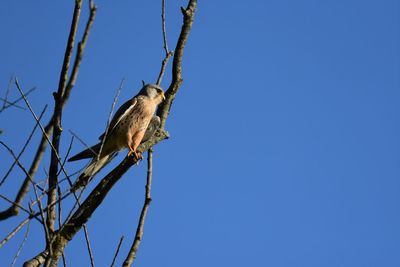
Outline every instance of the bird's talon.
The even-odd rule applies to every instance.
[[[141,153],[137,153],[136,151],[135,155],[135,159],[136,158],[138,162],[142,160],[143,158],[142,154]]]
[[[130,157],[134,156],[134,160],[135,158],[137,162],[143,159],[143,158],[142,154],[132,150],[131,149],[128,153],[128,157]]]

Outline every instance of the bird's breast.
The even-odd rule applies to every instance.
[[[124,117],[116,127],[115,131],[112,137],[114,145],[120,149],[121,149],[127,146],[127,137],[135,136],[138,132],[145,131],[148,126],[151,119],[157,107],[152,102],[145,99],[139,99],[136,104],[134,108]]]

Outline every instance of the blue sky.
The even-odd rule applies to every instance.
[[[292,1],[253,1],[200,1],[192,31],[184,54],[183,71],[184,82],[175,102],[166,127],[172,138],[155,146],[153,197],[136,266],[283,266],[344,266],[400,266],[400,212],[400,121],[400,1]],[[62,156],[66,153],[71,136],[67,130],[72,130],[88,143],[95,143],[99,134],[103,131],[115,92],[124,77],[125,83],[118,105],[131,97],[140,89],[141,81],[152,82],[156,80],[163,55],[160,25],[160,1],[97,1],[98,13],[89,39],[79,77],[63,116]],[[47,102],[46,122],[53,107],[51,94],[57,86],[72,11],[73,3],[3,1],[0,8],[0,90],[3,97],[10,76],[17,76],[25,90],[37,86],[29,99],[38,114]],[[145,162],[129,171],[112,190],[88,224],[96,266],[109,266],[120,237],[126,236],[116,263],[121,264],[131,244],[143,199],[145,179]],[[9,109],[0,114],[1,139],[18,152],[34,124],[28,111]],[[180,6],[187,1],[167,1],[167,29],[170,49],[174,48],[181,24]],[[81,231],[66,249],[69,266],[89,266],[89,259]],[[43,239],[42,227],[33,222],[28,241],[18,261],[32,257],[42,249]],[[23,231],[0,250],[0,262],[7,267],[23,237]],[[0,189],[1,194],[13,197],[24,175],[17,169]],[[22,215],[4,222],[0,230],[1,238],[26,216]],[[2,148],[0,169],[2,176],[12,159]],[[28,165],[37,146],[32,143],[22,160]],[[35,179],[44,179],[49,160],[47,156]],[[71,173],[84,165],[83,161],[65,166]],[[84,147],[76,141],[72,152],[77,152]],[[161,86],[167,86],[170,81],[169,70]],[[109,169],[121,160],[125,150]],[[10,97],[19,96],[14,88]],[[8,206],[0,202],[1,209]],[[101,178],[101,173],[91,187]]]

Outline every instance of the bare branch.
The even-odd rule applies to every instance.
[[[55,155],[57,160],[57,165],[55,170],[57,170],[59,163],[61,166],[61,168],[66,176],[67,178],[68,176],[61,162],[61,160],[58,154],[58,147],[57,149],[55,148],[53,143],[51,142],[46,134],[45,130],[41,124],[35,113],[31,107],[19,84],[19,83],[16,77],[15,82],[16,86],[24,100],[32,115],[39,126],[43,133],[45,138],[50,145],[52,149],[52,155]],[[49,222],[49,215],[45,226],[46,233],[46,237],[47,237],[51,238],[49,234],[54,232],[54,221],[52,225],[51,223],[51,219],[55,219],[55,212],[54,214],[54,218],[52,216],[50,220]],[[33,183],[33,187],[37,198],[36,186],[32,179],[33,178],[29,178],[29,181]],[[56,196],[54,193],[54,198],[49,198],[47,203],[51,203],[56,201]],[[49,183],[48,197],[53,191],[53,187],[51,187],[51,183]],[[28,177],[28,173],[22,165],[18,164],[24,171]],[[54,208],[50,206],[50,210],[49,208],[48,213],[49,214],[49,211],[54,212]],[[39,199],[39,206],[42,211],[42,209],[41,204]],[[53,185],[56,186],[57,184]],[[49,181],[50,182],[51,178]]]
[[[14,206],[15,206],[26,212],[28,215],[32,215],[30,211],[25,208],[21,205],[13,201],[2,195],[0,195],[0,199],[1,198],[6,201],[13,205]],[[44,223],[43,222],[39,220],[40,223]]]
[[[15,106],[16,104],[17,103],[21,101],[22,99],[23,101],[23,97],[20,97],[15,100],[9,103],[10,104],[5,107],[6,108],[7,108],[11,106]],[[28,96],[29,96],[30,93],[36,90],[36,87],[34,87],[30,89],[26,92],[25,93],[26,98]],[[21,107],[21,108],[25,110],[25,108]]]
[[[45,218],[42,204],[37,192],[36,186],[33,181],[31,181],[33,185],[34,190],[36,198],[36,199],[38,202],[38,204],[42,221],[44,222],[43,225],[45,233],[47,244],[50,240],[51,235],[53,232],[53,230],[48,227],[47,223],[45,223]]]
[[[33,258],[27,261],[23,264],[23,267],[37,267],[45,263],[46,259],[47,258],[49,254],[48,250],[45,250]]]
[[[39,124],[36,122],[34,127],[29,136],[23,147],[17,157],[18,160],[21,157],[25,150],[32,138]],[[4,183],[8,176],[11,172],[16,164],[16,161],[14,161],[12,165],[10,167],[7,172],[4,176],[0,183],[0,186]],[[40,121],[45,112],[46,108],[47,110],[47,105],[46,105],[39,116],[38,121]]]
[[[44,129],[43,135],[32,163],[29,172],[30,176],[33,178],[41,161],[47,145],[48,136],[52,133],[53,128],[54,114]],[[93,23],[96,11],[96,8],[92,0],[89,1],[90,9],[90,15],[85,31],[83,41],[81,41],[81,48],[80,53],[78,50],[77,58],[81,61],[83,55],[83,51],[87,41],[89,32]],[[74,65],[73,75],[70,76],[75,78],[70,80],[68,87],[68,90],[66,90],[62,101],[61,106],[64,107],[68,99],[71,90],[75,82],[77,76],[76,75],[79,69],[79,65],[76,61]],[[28,177],[26,177],[17,195],[15,203],[21,203],[29,189],[29,181]],[[4,213],[6,216],[0,216],[0,220],[9,218],[18,214],[18,210],[12,207],[7,210],[1,213],[0,214]],[[60,80],[60,84],[64,84],[68,76],[64,76],[65,80]],[[24,95],[26,96],[36,88],[33,88]],[[77,2],[81,2],[81,0],[77,0]],[[22,97],[19,99],[15,101],[19,101]],[[74,19],[72,23],[74,25]],[[67,51],[69,48],[67,45]],[[69,57],[70,59],[71,55],[70,53]],[[70,41],[67,42],[70,43]]]
[[[44,222],[44,214],[40,198],[37,192],[36,183],[30,178],[28,173],[24,166],[23,166],[17,158],[12,149],[7,146],[4,142],[0,141],[0,144],[4,146],[10,153],[14,158],[20,168],[30,179],[29,179],[33,186],[36,198],[36,200],[38,203],[39,208],[42,221]],[[46,238],[48,241],[50,237],[50,233],[46,223],[43,223],[44,229],[46,234]]]
[[[139,222],[137,227],[135,236],[134,241],[128,254],[128,255],[123,264],[124,267],[128,267],[132,265],[133,262],[136,257],[137,252],[144,234],[144,224],[146,217],[151,201],[152,172],[152,151],[151,147],[148,151],[148,157],[147,164],[148,162],[147,175],[147,180],[145,190],[145,199],[143,207],[140,215]]]
[[[65,254],[66,253],[62,253],[63,266],[66,267],[67,267],[66,259]]]
[[[54,236],[54,240],[51,245],[53,251],[50,255],[48,265],[52,267],[57,266],[59,259],[63,252],[66,245],[83,226],[89,219],[93,213],[102,202],[113,186],[129,168],[135,164],[137,160],[131,157],[126,157],[119,165],[103,178],[74,213],[70,219],[65,223],[63,228]],[[154,145],[167,138],[168,134],[163,129],[170,107],[178,89],[182,82],[181,71],[181,65],[184,47],[190,31],[196,6],[196,0],[190,0],[187,8],[183,10],[184,20],[181,33],[175,51],[173,68],[173,78],[170,86],[166,93],[167,99],[157,113],[162,116],[162,128],[157,131],[155,135],[146,142],[140,145],[137,151],[140,153],[146,151]]]
[[[14,104],[11,102],[10,102],[7,100],[1,97],[0,96],[0,100],[7,104],[10,104],[7,106],[5,106],[5,108],[0,109],[0,114],[5,109],[12,106],[19,109],[26,110],[25,108],[16,104]]]
[[[170,58],[173,54],[173,53],[171,50],[164,59],[163,59],[159,75],[157,79],[156,85],[160,85],[165,72],[166,67],[168,62]]]
[[[52,129],[51,124],[51,120],[46,126],[42,135],[42,137],[29,170],[29,176],[26,176],[19,190],[15,199],[15,203],[21,204],[25,196],[29,190],[29,185],[31,176],[33,178],[36,173],[45,151],[47,143],[46,141]],[[19,211],[16,206],[12,206],[4,211],[0,212],[0,220],[4,220],[14,216],[18,215]]]
[[[18,233],[20,229],[23,229],[21,228],[31,220],[28,218],[23,221],[10,233],[1,241],[0,242],[0,248],[8,241],[17,233]]]
[[[47,145],[48,136],[52,133],[53,127],[54,114],[44,129],[43,135],[31,165],[29,172],[30,176],[33,178],[41,161]],[[15,201],[17,203],[21,203],[29,189],[29,181],[28,177],[26,177],[20,188]],[[0,220],[3,220],[18,214],[18,210],[14,207],[10,207],[10,208],[0,213]],[[70,89],[65,91],[68,92],[64,95],[62,103],[62,108],[66,103],[69,95]],[[91,11],[91,20],[94,21],[94,14],[92,14],[94,6],[93,1],[90,1]],[[25,95],[26,96],[36,88],[32,88],[32,89],[28,91]],[[89,28],[87,25],[85,32],[89,32],[91,25],[91,23]],[[83,48],[79,57],[82,58]],[[78,70],[78,64],[74,71],[76,72]],[[16,101],[23,99],[22,97]],[[72,89],[72,86],[67,87]],[[87,34],[83,36],[89,36]],[[86,44],[86,41],[82,43]],[[73,75],[73,77],[77,77]],[[73,85],[73,83],[70,84]]]
[[[166,57],[169,53],[167,39],[166,26],[165,9],[165,0],[162,0],[162,16],[161,14],[162,20],[162,24],[163,40],[165,53]]]
[[[114,256],[111,264],[110,267],[113,267],[115,263],[115,261],[117,257],[121,246],[124,238],[124,236],[121,236],[117,249]]]
[[[65,246],[89,219],[93,213],[102,202],[115,183],[119,180],[126,171],[138,161],[134,158],[130,157],[126,157],[116,168],[106,175],[78,208],[71,217],[58,232],[54,242],[52,243],[53,251],[51,263],[54,264],[49,266],[55,266]],[[168,137],[167,133],[164,131],[158,133],[149,140],[138,147],[137,151],[141,153],[148,150],[153,145]]]
[[[0,113],[4,111],[6,109],[12,106],[18,108],[25,110],[26,109],[16,104],[23,99],[21,97],[13,101],[9,101],[8,98],[9,93],[11,89],[13,78],[14,77],[10,77],[10,79],[6,90],[5,97],[3,98],[0,97],[0,100],[3,101],[3,105],[2,106],[0,109]],[[32,87],[26,94],[26,96],[28,95],[36,89],[36,87]]]
[[[40,122],[40,121],[30,105],[30,104],[20,86],[17,78],[16,77],[15,82],[16,85],[27,106],[30,111],[36,122],[39,126],[43,133],[47,133],[45,129]],[[47,141],[50,145],[52,149],[52,152],[56,154],[57,162],[57,164],[63,165],[62,164],[59,154],[58,156],[58,151],[50,140],[46,134],[45,137]],[[67,175],[66,172],[65,174]]]
[[[57,201],[50,204],[45,208],[43,210],[45,213],[48,209],[48,208],[56,205],[62,201],[66,198],[71,194],[72,194],[72,193],[68,191],[69,192],[65,193],[62,197],[59,197],[59,199]],[[40,211],[33,214],[30,214],[29,219],[35,218],[36,219],[41,223],[44,223],[37,218],[40,214]]]
[[[192,26],[197,3],[197,0],[190,0],[186,9],[181,8],[183,16],[183,24],[180,35],[177,42],[174,55],[172,69],[172,80],[170,85],[168,89],[165,94],[166,100],[158,107],[157,114],[161,120],[161,129],[163,129],[165,125],[166,120],[173,101],[179,88],[183,81],[182,76],[182,64],[183,54],[184,48]]]
[[[36,185],[34,181],[30,178],[29,175],[25,168],[16,157],[14,153],[4,142],[0,141],[0,144],[4,146],[10,153],[14,158],[21,169],[29,178],[29,179],[33,186],[37,202],[38,201],[39,206],[41,218],[43,222],[44,222],[44,215],[41,203],[41,201],[37,192]],[[44,223],[43,224],[46,235],[46,239],[49,239],[49,229],[48,229],[46,224]]]
[[[62,167],[61,169],[57,174],[58,177],[64,167],[71,151],[74,139],[74,136],[72,136],[71,139],[67,152],[61,165],[62,165]]]
[[[5,95],[3,102],[2,109],[1,107],[0,112],[4,110],[6,106],[6,104],[8,101],[8,96],[11,88],[13,77],[11,76],[8,83]]]
[[[91,267],[95,267],[94,262],[93,254],[91,249],[90,240],[89,242],[89,237],[86,224],[83,225],[84,230],[85,238],[88,251],[90,257]]]
[[[163,59],[160,71],[156,84],[159,85],[160,85],[168,62],[170,58],[173,54],[173,51],[169,51],[168,48],[167,38],[166,27],[165,8],[165,0],[162,0],[162,12],[161,16],[162,20],[162,28],[163,38],[163,42],[165,53],[165,58]]]
[[[49,187],[48,202],[50,203],[56,199],[56,188],[58,181],[57,168],[58,170],[58,152],[62,130],[61,123],[62,109],[69,97],[71,91],[75,84],[78,74],[84,51],[88,38],[91,29],[93,24],[97,9],[93,1],[89,1],[90,12],[88,20],[81,40],[78,44],[77,51],[70,77],[67,83],[68,71],[78,25],[82,3],[82,0],[75,0],[75,7],[68,41],[64,59],[63,67],[61,71],[59,85],[57,93],[55,95],[55,105],[53,125],[53,136],[52,143],[55,147],[57,151],[52,151],[51,160],[49,171],[50,176],[49,183]],[[56,215],[54,209],[49,209],[48,213],[47,222],[52,229],[54,229],[54,224]],[[66,176],[71,186],[72,184],[67,174]],[[62,164],[60,168],[64,169]],[[78,202],[78,198],[74,195]]]
[[[82,39],[81,40],[78,44],[78,48],[71,73],[71,76],[68,82],[64,93],[63,94],[62,101],[62,105],[66,104],[65,103],[68,99],[70,95],[70,93],[75,84],[78,74],[81,62],[83,57],[83,53],[86,46],[88,40],[89,34],[93,25],[97,10],[97,8],[94,3],[93,0],[89,0],[89,5],[90,11],[88,20],[86,24]]]
[[[30,227],[30,223],[28,223],[27,227],[23,240],[18,249],[16,255],[15,255],[11,265],[11,267],[15,266],[15,264],[21,251],[22,251],[22,249],[27,240],[29,232]]]
[[[63,98],[68,77],[68,72],[72,55],[73,49],[81,11],[82,4],[82,0],[76,0],[68,39],[61,71],[57,93],[53,93],[55,101],[53,120],[53,133],[51,145],[52,147],[49,171],[49,180],[48,203],[52,203],[56,200],[58,179],[57,175],[58,171],[59,155],[59,148],[62,129],[61,124],[61,119],[63,107]],[[53,207],[47,211],[47,216],[46,223],[49,229],[53,232],[55,223],[56,215],[55,208]],[[50,255],[52,254],[50,249]],[[50,246],[49,242],[47,245]]]

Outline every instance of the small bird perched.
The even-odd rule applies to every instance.
[[[72,186],[70,191],[75,191],[88,183],[91,178],[115,156],[117,152],[124,148],[129,148],[128,156],[134,155],[138,159],[143,158],[136,150],[140,143],[149,139],[154,133],[160,125],[160,118],[157,116],[153,116],[157,107],[165,98],[162,88],[153,84],[146,84],[137,95],[123,104],[117,111],[111,121],[103,145],[102,144],[105,132],[99,137],[100,143],[93,146],[68,159],[68,161],[74,161],[87,158],[92,158],[90,163]]]

